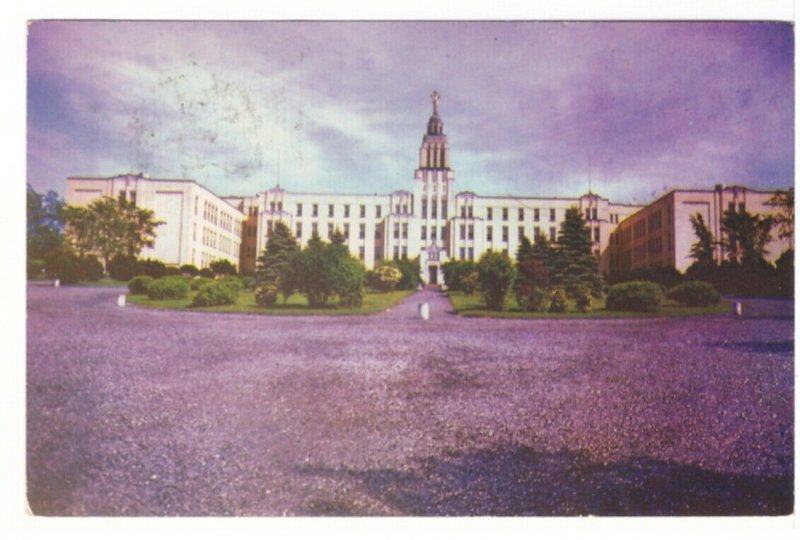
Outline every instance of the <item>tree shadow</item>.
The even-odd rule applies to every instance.
[[[592,462],[585,453],[571,451],[541,452],[519,444],[496,448],[415,460],[409,466],[398,469],[357,470],[308,466],[299,468],[302,474],[353,482],[366,495],[382,502],[399,514],[418,516],[578,516],[587,515],[610,516],[704,516],[785,515],[793,512],[793,463],[790,455],[785,458],[786,473],[779,476],[765,476],[726,474],[707,470],[695,466],[644,458],[638,458],[607,464]],[[339,498],[335,500],[317,499],[307,509],[309,515],[359,515],[358,508],[353,502]]]
[[[794,351],[794,340],[782,340],[780,341],[765,342],[753,341],[731,342],[708,342],[705,346],[722,348],[740,352],[760,354],[769,354],[792,355]]]

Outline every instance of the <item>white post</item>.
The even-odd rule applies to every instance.
[[[125,307],[126,305],[126,295],[121,293],[118,297],[117,304],[118,307]]]
[[[741,317],[742,315],[742,303],[740,302],[735,302],[734,307],[734,312],[737,317]]]
[[[55,279],[54,282],[54,287],[60,287],[60,281],[59,279]]]
[[[421,319],[425,320],[429,320],[429,307],[428,303],[423,303],[419,304],[419,312]]]

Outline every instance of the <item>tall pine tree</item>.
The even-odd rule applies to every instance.
[[[281,221],[277,221],[274,226],[272,232],[269,236],[265,247],[258,259],[256,274],[256,281],[260,284],[272,284],[276,286],[283,296],[285,302],[295,289],[294,284],[287,271],[290,257],[298,250],[298,245],[288,226]]]
[[[576,207],[570,207],[566,212],[560,227],[555,260],[555,272],[552,280],[559,286],[563,287],[570,296],[577,297],[582,289],[588,289],[596,298],[602,294],[603,281],[599,269],[597,257],[592,253],[592,243],[589,229],[586,225],[581,211]]]

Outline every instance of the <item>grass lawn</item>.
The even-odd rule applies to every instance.
[[[104,278],[97,281],[79,281],[78,285],[84,286],[99,287],[127,287],[128,281],[124,281],[116,280],[109,278]]]
[[[582,313],[577,310],[573,300],[568,300],[567,312],[561,313],[537,312],[525,312],[521,311],[514,297],[510,295],[507,299],[505,311],[499,312],[487,310],[479,293],[468,296],[463,293],[451,291],[447,293],[457,313],[462,316],[471,317],[533,318],[607,318],[630,317],[669,317],[720,314],[724,314],[730,312],[730,305],[723,301],[717,305],[701,308],[693,308],[680,305],[671,300],[665,299],[659,312],[648,313],[606,310],[605,298],[593,300],[592,310],[586,313]]]
[[[190,307],[193,299],[197,292],[192,290],[188,299],[180,300],[151,300],[145,295],[127,295],[128,302],[140,306],[153,308],[216,312],[252,313],[276,315],[360,315],[381,312],[402,300],[415,291],[395,291],[386,293],[369,290],[365,290],[363,305],[357,308],[337,308],[335,296],[329,303],[329,307],[311,309],[304,294],[296,293],[290,296],[284,305],[280,296],[278,301],[273,307],[263,308],[256,305],[253,290],[242,290],[236,303],[231,305],[208,307]]]

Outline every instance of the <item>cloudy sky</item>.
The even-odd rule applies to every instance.
[[[28,32],[28,179],[38,191],[53,189],[63,194],[66,176],[146,172],[153,177],[192,178],[219,194],[253,194],[278,183],[289,190],[370,193],[410,188],[420,143],[431,111],[430,93],[435,89],[441,94],[440,110],[449,139],[457,189],[495,195],[575,196],[589,189],[620,202],[645,202],[669,188],[738,184],[767,189],[793,185],[793,35],[790,23],[744,23],[332,22],[229,23],[193,22],[34,22]]]

